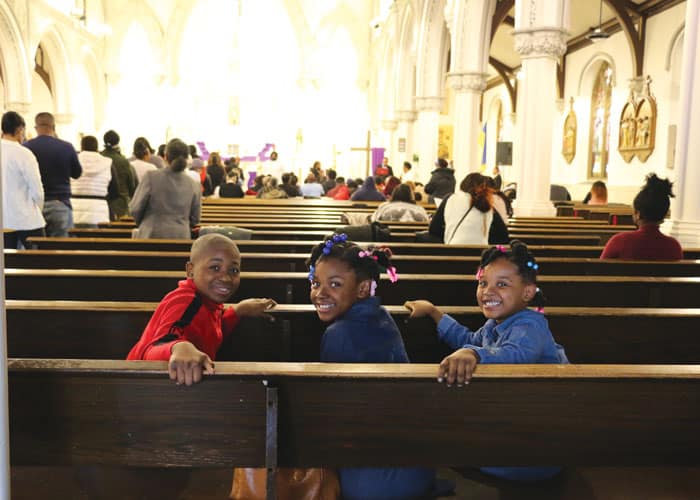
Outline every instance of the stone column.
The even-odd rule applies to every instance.
[[[430,97],[416,97],[416,107],[418,114],[416,128],[416,148],[418,152],[419,160],[417,164],[413,167],[416,171],[416,178],[427,183],[430,177],[430,172],[434,169],[434,164],[437,159],[438,149],[439,115],[442,104],[442,97]]]
[[[23,116],[29,128],[33,125],[34,121],[34,116],[27,116],[28,111],[29,113],[31,103],[25,102],[13,101],[15,102],[6,102],[5,107],[6,111],[14,111]]]
[[[398,127],[395,135],[396,143],[396,158],[392,159],[395,173],[402,173],[402,165],[405,160],[413,164],[413,154],[416,150],[413,138],[413,125],[416,120],[417,114],[415,110],[398,110],[394,113],[398,121]],[[399,152],[399,140],[405,139],[405,148],[403,152]],[[398,165],[399,170],[395,169]]]
[[[56,133],[59,138],[69,142],[77,147],[79,146],[78,141],[77,128],[75,124],[75,115],[71,113],[58,113],[54,114],[56,129]]]
[[[395,133],[398,127],[398,121],[393,119],[385,119],[381,121],[382,135],[382,139],[380,143],[386,145],[384,156],[388,157],[392,166],[396,163],[396,158],[395,156],[397,149],[395,141]]]
[[[518,184],[516,201],[514,205],[516,216],[555,216],[555,209],[549,199],[551,169],[552,135],[557,94],[556,89],[557,62],[566,50],[565,30],[558,28],[527,28],[514,31],[516,49],[521,56],[523,77],[518,86],[518,104],[514,148],[514,170]]]
[[[468,73],[448,73],[448,82],[455,91],[453,126],[453,158],[455,170],[455,175],[459,182],[467,173],[479,171],[481,150],[478,145],[478,140],[480,128],[479,123],[479,110],[482,94],[486,87],[486,74],[480,73]]]
[[[680,98],[680,109],[688,112],[680,112],[676,144],[676,180],[674,187],[676,198],[672,199],[670,233],[680,241],[683,247],[700,247],[700,200],[697,195],[697,188],[700,184],[700,166],[696,163],[700,153],[700,143],[697,139],[700,135],[700,108],[698,104],[700,97],[700,51],[695,50],[700,44],[700,31],[697,26],[700,21],[700,0],[687,0],[686,7],[683,60],[681,73]]]

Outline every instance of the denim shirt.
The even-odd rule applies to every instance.
[[[379,297],[369,297],[369,298],[355,302],[349,310],[326,329],[321,342],[321,361],[326,362],[353,363],[408,363],[409,359],[399,330],[396,324],[385,308],[380,305]]]
[[[321,362],[366,363],[408,363],[409,359],[398,327],[385,308],[381,306],[378,296],[369,298],[355,302],[345,314],[327,327],[321,342]],[[343,498],[350,500],[413,498],[422,498],[432,490],[435,479],[435,472],[432,468],[418,467],[406,467],[402,468],[342,468],[338,470]]]
[[[438,331],[440,339],[455,349],[464,348],[474,349],[480,357],[480,363],[525,364],[543,363],[547,364],[564,364],[568,363],[563,347],[555,342],[544,315],[529,309],[523,309],[500,323],[491,318],[477,331],[473,332],[445,313],[438,324]],[[534,481],[550,478],[562,471],[560,466],[545,466],[543,467],[483,467],[479,469],[484,473],[511,480]]]
[[[437,326],[440,339],[455,349],[464,348],[471,348],[480,356],[480,363],[527,364],[541,363],[558,364],[569,363],[563,348],[555,342],[544,315],[529,309],[524,309],[507,318],[499,324],[494,319],[490,319],[479,329],[475,332],[460,324],[453,318],[445,313]]]

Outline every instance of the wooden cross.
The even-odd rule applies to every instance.
[[[365,148],[359,147],[351,147],[351,151],[366,151],[366,171],[365,178],[370,175],[371,167],[370,163],[371,145],[371,132],[369,129],[367,132],[367,139]]]

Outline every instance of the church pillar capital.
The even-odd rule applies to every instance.
[[[390,119],[386,119],[381,121],[381,125],[383,129],[389,131],[393,131],[397,129],[398,125],[398,124],[397,120]]]
[[[71,113],[55,113],[54,117],[56,124],[63,125],[67,125],[72,123],[75,117],[75,115]]]
[[[643,93],[644,87],[646,80],[646,76],[637,76],[629,79],[629,87],[632,92],[636,94]]]
[[[487,81],[487,74],[478,72],[451,72],[447,74],[447,81],[451,88],[458,92],[466,92],[481,93],[486,89]]]
[[[23,115],[29,112],[31,103],[18,101],[11,102],[7,102],[4,107],[8,110],[11,110]]]
[[[121,79],[121,73],[117,71],[110,71],[112,72],[107,72],[105,76],[106,76],[107,83],[111,85],[117,85]]]
[[[416,120],[417,116],[416,111],[412,110],[398,110],[394,112],[394,114],[397,120],[404,122],[411,122]]]
[[[558,59],[567,51],[566,36],[566,30],[559,28],[554,28],[540,27],[515,30],[513,34],[515,38],[515,47],[517,52],[523,59],[530,58],[549,57],[554,59]]]
[[[437,111],[441,110],[443,98],[439,96],[423,96],[415,98],[415,103],[417,111]]]

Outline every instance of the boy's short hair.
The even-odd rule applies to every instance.
[[[199,237],[193,242],[190,253],[190,261],[193,262],[198,259],[204,250],[215,244],[221,244],[230,245],[234,252],[240,255],[240,252],[235,242],[229,238],[221,234],[215,233],[211,233]]]

